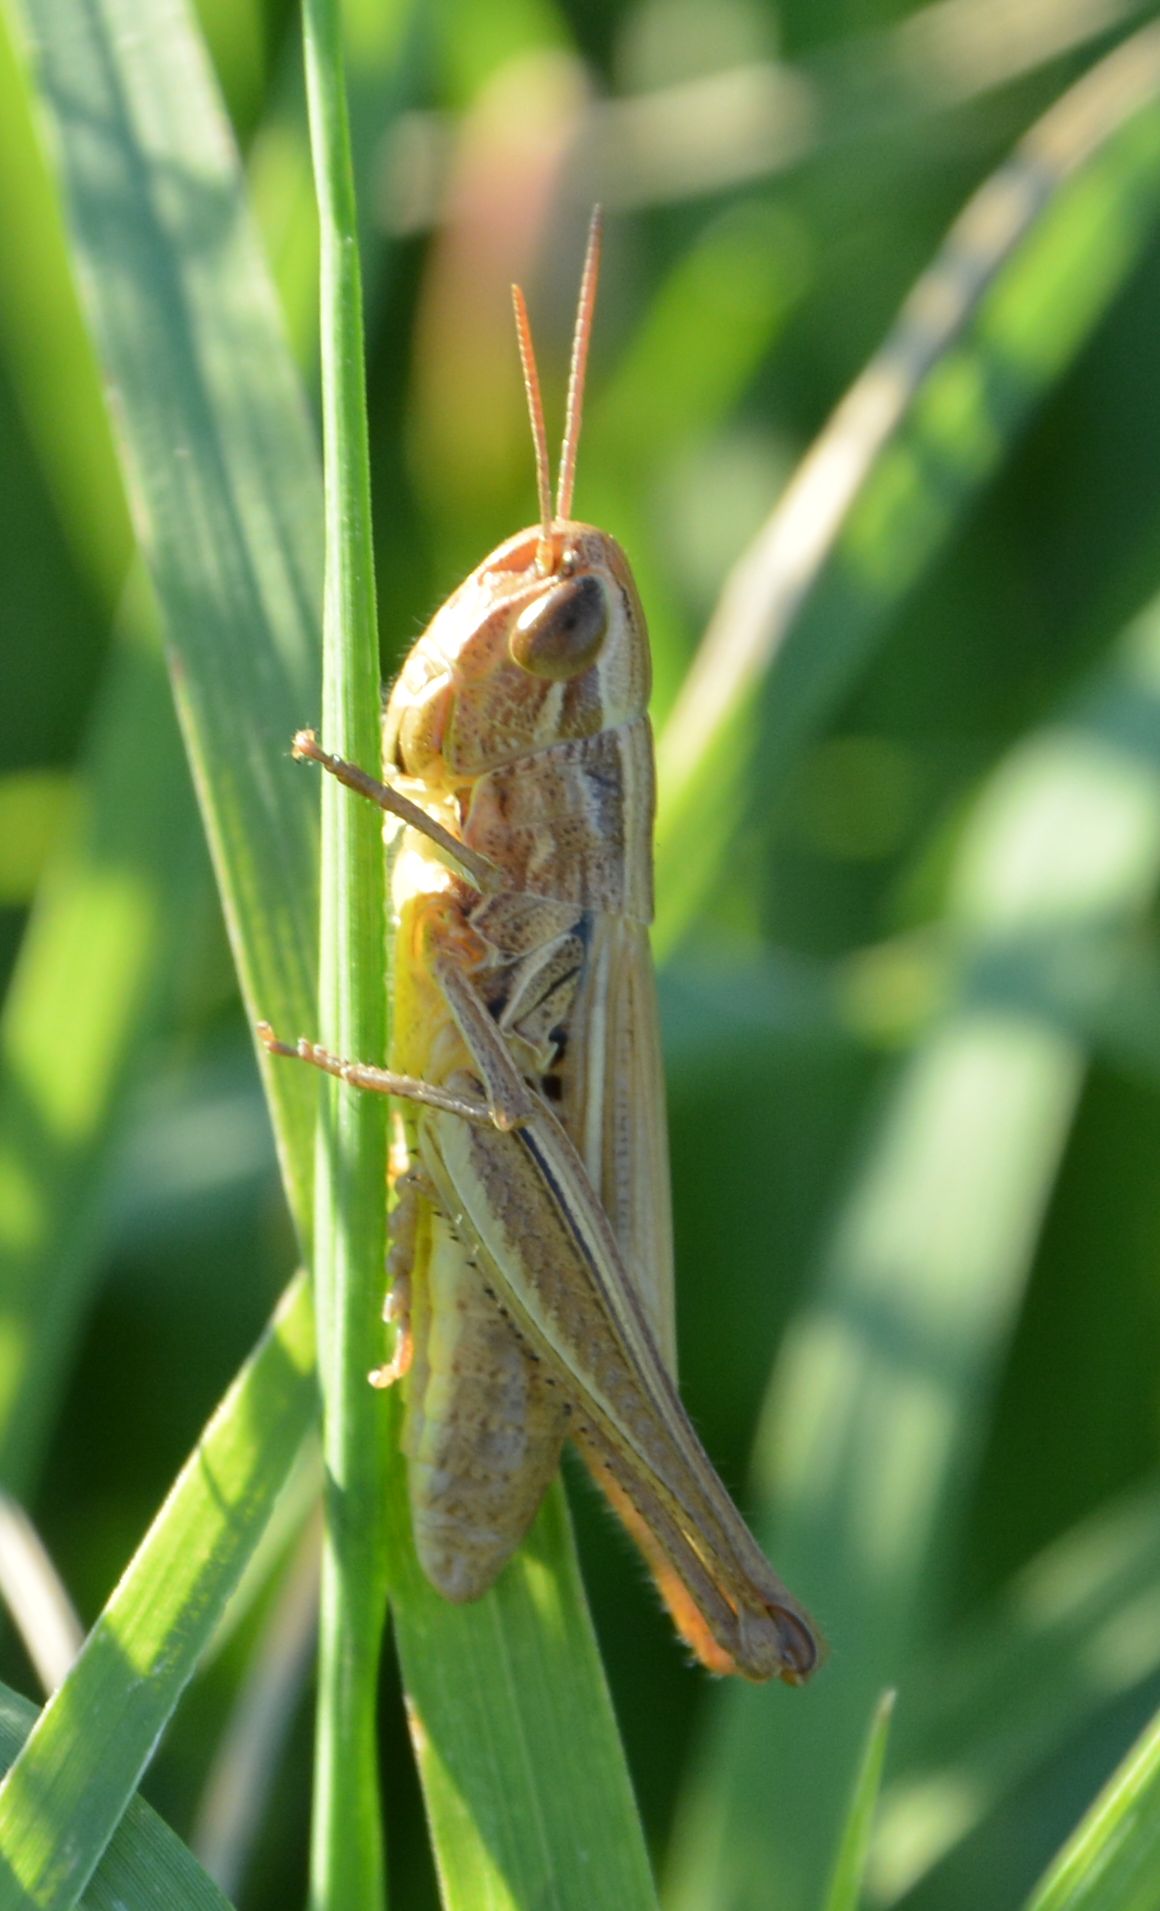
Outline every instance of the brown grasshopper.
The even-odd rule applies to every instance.
[[[765,1560],[706,1454],[677,1393],[669,1178],[661,1056],[650,946],[655,761],[647,709],[651,669],[645,620],[627,559],[609,534],[571,518],[578,429],[602,233],[594,215],[579,303],[557,498],[552,504],[542,406],[524,298],[512,288],[535,444],[541,521],[495,549],[443,605],[407,658],[384,714],[384,782],[326,753],[307,731],[294,747],[401,821],[394,823],[395,1015],[390,1069],[339,1059],[305,1040],[290,1048],[260,1024],[266,1046],[403,1101],[387,1314],[400,1326],[393,1362],[370,1377],[381,1386],[406,1376],[405,1446],[416,1549],[430,1581],[452,1601],[480,1597],[522,1541],[571,1437],[645,1553],[680,1632],[711,1670],[801,1683],[819,1662],[816,1628]]]

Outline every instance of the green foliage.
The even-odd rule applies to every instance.
[[[102,1856],[83,1898],[77,1901],[88,1911],[227,1911],[228,1902],[173,1832],[140,1800],[132,1798]],[[36,1717],[36,1707],[15,1693],[0,1687],[0,1761],[6,1770],[22,1745]]]
[[[865,1869],[883,1771],[894,1699],[894,1692],[886,1691],[874,1709],[862,1759],[849,1802],[824,1911],[856,1911],[861,1899]]]
[[[1160,43],[1132,6],[928,8],[858,41],[807,0],[780,9],[778,49],[760,0],[647,0],[626,9],[343,6],[367,346],[366,413],[336,57],[321,3],[309,83],[323,153],[325,493],[308,403],[285,341],[317,337],[316,245],[298,21],[273,0],[185,14],[136,0],[9,0],[19,58],[0,52],[0,537],[5,551],[0,850],[0,926],[0,1479],[32,1512],[93,1632],[0,1789],[0,1905],[225,1903],[197,1866],[218,1745],[242,1729],[242,1859],[225,1891],[253,1911],[305,1900],[311,1772],[301,1618],[268,1713],[252,1697],[287,1622],[315,1391],[304,1280],[246,1361],[297,1254],[314,1242],[333,1545],[324,1582],[313,1904],[377,1897],[380,1793],[391,1895],[405,1906],[648,1904],[653,1888],[560,1486],[517,1563],[479,1607],[452,1611],[415,1566],[392,1409],[357,1382],[379,1356],[382,1113],[263,1057],[271,1147],[253,1059],[252,1019],[357,1047],[382,1043],[377,822],[335,790],[324,800],[322,994],[316,773],[288,761],[296,727],[373,756],[375,582],[386,675],[455,578],[533,511],[506,282],[526,280],[550,407],[557,405],[591,181],[609,206],[609,238],[577,502],[629,547],[654,633],[662,776],[658,878],[686,1397],[726,1478],[744,1480],[774,1560],[824,1624],[830,1661],[804,1692],[713,1686],[685,1665],[626,1551],[582,1492],[579,1547],[652,1859],[672,1906],[1108,1906],[1156,1905],[1155,1707],[1160,1693],[1156,1307],[1160,824],[1160,396],[1148,374],[1160,299]],[[157,636],[160,631],[225,916],[219,928]],[[220,82],[244,145],[255,224],[215,91]],[[30,1719],[4,1696],[0,1750],[11,1759]],[[392,1661],[375,1688],[383,1588],[392,1602]],[[332,590],[322,646],[323,528]],[[122,486],[141,562],[130,577]],[[28,1682],[13,1640],[0,1673]]]
[[[377,1673],[386,1599],[385,1520],[388,1432],[365,1377],[375,1363],[371,1337],[386,1251],[383,1169],[386,1156],[386,1104],[327,1080],[316,1137],[313,1271],[323,1412],[322,1441],[326,1488],[321,1590],[311,1901],[318,1908],[380,1903],[385,1890],[376,1726]],[[376,761],[378,653],[367,443],[361,277],[341,30],[336,0],[308,0],[303,10],[307,95],[320,228],[322,410],[324,435],[326,540],[321,728],[328,747],[357,764]],[[370,806],[354,804],[337,784],[323,779],[318,1036],[333,1053],[366,1057],[386,1052],[386,1001],[380,971],[386,924],[381,820]]]

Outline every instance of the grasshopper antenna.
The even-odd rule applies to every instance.
[[[602,245],[603,220],[602,209],[597,204],[592,213],[578,305],[567,398],[565,431],[557,484],[556,520],[567,520],[571,512],[588,351],[593,319]]]
[[[517,285],[512,285],[512,294],[520,358],[534,444],[542,534],[537,556],[537,569],[550,569],[549,560],[553,520],[547,440],[541,392],[528,313],[522,289]]]

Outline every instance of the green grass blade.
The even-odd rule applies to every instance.
[[[880,1697],[872,1716],[861,1763],[855,1777],[852,1794],[823,1911],[856,1911],[862,1899],[862,1889],[875,1811],[878,1800],[896,1694],[888,1690]]]
[[[156,1742],[221,1617],[285,1479],[287,1453],[294,1454],[315,1413],[312,1318],[306,1280],[300,1276],[288,1289],[269,1330],[224,1397],[64,1682],[50,1700],[0,1789],[0,1907],[7,1911],[75,1905],[131,1798]]]
[[[1024,1570],[999,1604],[963,1634],[950,1637],[910,1681],[911,1700],[895,1742],[896,1777],[883,1800],[874,1839],[870,1873],[878,1900],[892,1903],[911,1890],[950,1851],[1117,1699],[1160,1671],[1160,1494],[1153,1485],[1124,1504],[1101,1509]]]
[[[690,1803],[676,1862],[677,1905],[753,1904],[751,1878],[776,1879],[784,1907],[812,1904],[856,1756],[866,1709],[887,1682],[900,1687],[938,1625],[988,1396],[1029,1266],[1083,1071],[1083,1046],[1036,1011],[1023,983],[1029,964],[1081,964],[1140,919],[1160,874],[1160,603],[1129,630],[1104,670],[1057,724],[1025,741],[989,783],[963,841],[950,904],[959,957],[944,1007],[899,1073],[871,1127],[809,1306],[791,1332],[772,1387],[760,1448],[763,1487],[781,1508],[770,1552],[794,1589],[819,1606],[842,1676],[823,1675],[807,1695],[775,1708],[752,1691],[724,1694],[708,1777]]]
[[[390,1507],[392,1609],[409,1701],[409,1721],[425,1794],[444,1902],[451,1911],[520,1911],[529,1904],[551,1905],[554,1911],[590,1911],[591,1906],[644,1907],[656,1904],[649,1866],[627,1772],[608,1752],[616,1734],[615,1718],[579,1577],[563,1487],[554,1485],[519,1555],[483,1601],[451,1608],[430,1588],[415,1557],[402,1469],[394,1469]]]
[[[94,1269],[106,1172],[118,1140],[143,1036],[160,1022],[183,937],[208,892],[191,793],[182,773],[180,747],[160,650],[138,618],[121,630],[78,777],[75,818],[43,884],[0,1020],[0,1290],[3,1294],[3,1330],[0,1336],[0,1475],[11,1493],[25,1494],[35,1479]]]
[[[1160,1713],[1151,1722],[1028,1900],[1026,1911],[1153,1911],[1160,1900]]]
[[[327,1079],[317,1146],[314,1263],[327,1480],[320,1618],[320,1656],[310,1903],[321,1911],[382,1904],[385,1896],[377,1749],[377,1675],[385,1609],[386,1414],[366,1378],[381,1356],[381,1298],[385,1245],[386,1103]],[[304,15],[307,90],[320,225],[322,388],[326,513],[326,560],[322,721],[325,746],[356,763],[375,768],[379,757],[379,672],[363,361],[362,292],[340,24],[336,0],[306,0]],[[384,867],[381,815],[325,776],[323,789],[320,1020],[323,1041],[333,1052],[382,1063],[386,1042]]]
[[[667,946],[708,907],[726,845],[777,796],[802,749],[866,663],[896,609],[997,468],[1032,410],[1071,361],[1140,254],[1160,211],[1160,29],[1152,24],[1106,58],[1054,106],[958,219],[933,267],[920,279],[885,345],[845,398],[766,525],[727,581],[716,615],[659,743],[658,938]]]
[[[81,1911],[229,1911],[229,1903],[187,1848],[147,1804],[134,1797],[104,1853],[80,1903]],[[37,1717],[35,1706],[7,1688],[0,1685],[0,1768],[6,1769],[16,1757]]]
[[[134,0],[50,0],[15,15],[23,27],[50,151],[57,164],[86,311],[107,380],[117,394],[114,422],[138,538],[162,611],[181,717],[247,1004],[285,1026],[307,1027],[315,1012],[317,817],[311,782],[289,761],[288,738],[318,706],[317,630],[321,563],[316,453],[306,411],[243,197],[235,152],[225,137],[201,41],[180,8],[144,18]],[[267,1070],[277,1138],[298,1221],[308,1216],[316,1089],[300,1069]]]

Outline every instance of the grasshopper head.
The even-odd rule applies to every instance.
[[[651,676],[646,623],[628,561],[614,538],[595,527],[571,520],[553,525],[547,552],[541,527],[525,529],[494,550],[443,605],[408,658],[387,707],[383,750],[388,763],[405,774],[454,786],[515,759],[628,722],[646,712]]]
[[[599,261],[601,228],[598,208],[593,216],[580,296],[557,492],[553,506],[541,398],[526,310],[520,289],[513,287],[518,337],[535,443],[541,521],[495,549],[445,603],[408,659],[388,706],[384,737],[387,763],[406,774],[453,789],[502,764],[638,719],[646,710],[651,674],[645,621],[628,562],[612,536],[570,517],[585,368]]]

